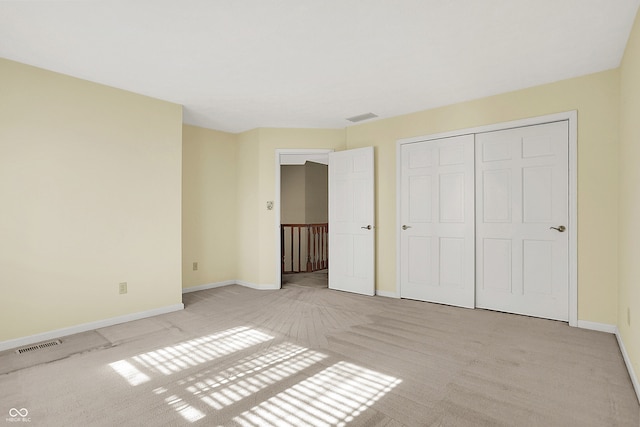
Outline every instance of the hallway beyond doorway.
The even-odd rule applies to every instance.
[[[326,269],[314,272],[306,273],[286,274],[282,275],[282,284],[283,288],[288,287],[306,287],[319,289],[324,288],[328,288],[328,270]]]

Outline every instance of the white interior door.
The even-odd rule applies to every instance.
[[[329,288],[368,295],[375,295],[374,247],[375,243],[374,218],[374,147],[365,148],[329,153]]]
[[[486,133],[476,135],[476,235],[477,276],[476,307],[566,321],[568,320],[568,233],[565,228],[568,224],[568,121]]]
[[[474,135],[466,135],[401,145],[401,202],[400,215],[401,219],[400,288],[401,297],[473,308],[475,303],[474,188]]]

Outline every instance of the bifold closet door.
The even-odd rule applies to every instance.
[[[476,307],[565,321],[568,320],[569,257],[568,244],[568,121],[519,128],[476,135]]]
[[[474,135],[461,136],[401,145],[400,236],[400,297],[474,308]]]

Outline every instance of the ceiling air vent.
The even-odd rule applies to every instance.
[[[49,347],[58,345],[62,344],[60,340],[51,340],[53,341],[49,341],[31,346],[25,347],[16,350],[14,351],[18,354],[23,354],[28,352],[32,352],[38,350]]]
[[[379,116],[371,112],[359,115],[345,119],[354,123],[366,120],[372,119],[377,117]]]

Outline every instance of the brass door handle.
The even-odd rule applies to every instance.
[[[563,225],[558,226],[560,227],[550,227],[550,229],[553,229],[559,231],[557,232],[562,232],[566,231],[566,227]]]
[[[365,229],[370,230],[372,229],[372,226],[371,225],[367,225],[365,228],[365,226],[361,227],[361,229]]]
[[[411,229],[411,226],[403,225],[402,224],[402,229],[405,230],[409,229],[410,227]]]

